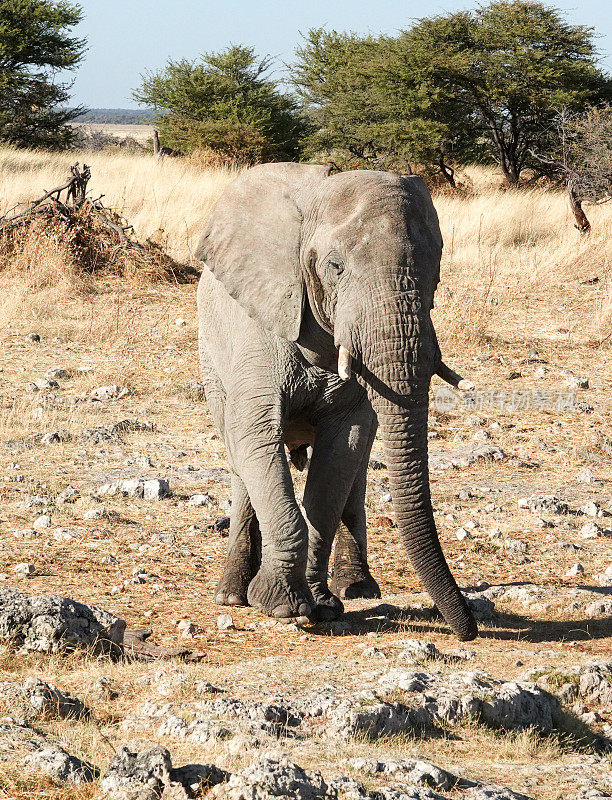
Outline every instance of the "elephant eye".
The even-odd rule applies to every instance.
[[[331,252],[325,259],[325,266],[331,270],[338,275],[342,273],[344,269],[344,263],[342,257],[339,253],[335,252]]]

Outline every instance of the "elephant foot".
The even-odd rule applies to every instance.
[[[312,617],[313,621],[325,622],[335,620],[344,613],[344,606],[340,599],[330,591],[327,587],[310,586],[315,603],[315,606]]]
[[[365,575],[345,575],[341,574],[333,576],[331,583],[332,590],[342,599],[376,599],[381,597],[381,592],[378,584],[374,578],[369,573]]]
[[[251,575],[237,574],[225,572],[216,587],[214,596],[216,604],[220,605],[239,606],[248,606],[247,594],[248,586],[251,579]]]
[[[281,620],[289,620],[304,623],[309,621],[315,606],[311,593],[303,579],[291,579],[285,575],[275,575],[261,568],[249,584],[247,595],[249,604],[265,613],[269,616]]]

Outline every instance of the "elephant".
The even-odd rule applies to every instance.
[[[228,185],[212,211],[195,253],[203,267],[198,289],[199,351],[206,398],[214,421],[224,441],[232,475],[232,498],[227,560],[214,597],[219,604],[250,605],[275,618],[296,621],[333,619],[345,609],[338,595],[376,597],[380,592],[367,564],[365,493],[370,449],[379,426],[383,443],[397,526],[415,572],[458,639],[471,640],[478,634],[475,620],[444,558],[435,525],[429,487],[427,440],[428,397],[431,378],[437,373],[456,386],[464,379],[444,365],[430,313],[439,276],[442,241],[436,212],[423,178],[367,169],[332,173],[329,166],[275,162],[250,168]],[[285,445],[294,464],[303,468],[307,448],[312,448],[302,505],[296,499]],[[332,586],[328,583],[328,567],[334,538],[342,522]]]

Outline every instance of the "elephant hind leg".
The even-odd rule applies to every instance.
[[[243,481],[236,475],[232,475],[232,501],[228,547],[224,572],[215,590],[215,602],[220,605],[241,606],[248,606],[247,593],[249,584],[259,569],[261,558],[261,535],[258,522]]]
[[[377,422],[373,419],[367,448],[348,497],[341,518],[341,523],[336,534],[334,557],[330,587],[333,592],[342,599],[379,598],[381,594],[378,584],[371,574],[367,560],[367,532],[365,508],[365,499],[369,458],[377,426]]]
[[[343,521],[337,531],[334,553],[334,559],[330,587],[333,592],[343,599],[367,598],[368,599],[379,598],[381,594],[378,584],[371,574],[368,566],[366,552],[363,546],[365,538],[360,531],[355,535],[355,527],[351,531]]]

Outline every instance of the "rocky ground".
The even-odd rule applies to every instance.
[[[383,453],[376,442],[371,463],[368,498],[372,569],[383,590],[381,601],[348,601],[346,615],[332,624],[302,628],[273,622],[251,609],[222,609],[211,602],[226,546],[229,482],[225,454],[202,399],[198,379],[193,287],[146,290],[113,287],[90,302],[67,303],[61,315],[41,315],[36,326],[13,323],[2,331],[0,374],[0,537],[4,554],[0,571],[0,798],[178,797],[257,798],[277,797],[405,800],[411,798],[578,800],[612,796],[612,459],[610,349],[582,344],[570,349],[523,336],[469,348],[441,342],[448,362],[475,382],[478,391],[468,398],[433,387],[430,434],[432,491],[440,535],[449,563],[480,620],[481,637],[461,648],[432,608],[401,551],[394,525]],[[151,630],[149,653],[131,647],[126,628]],[[36,600],[39,596],[58,596],[76,601]]]

